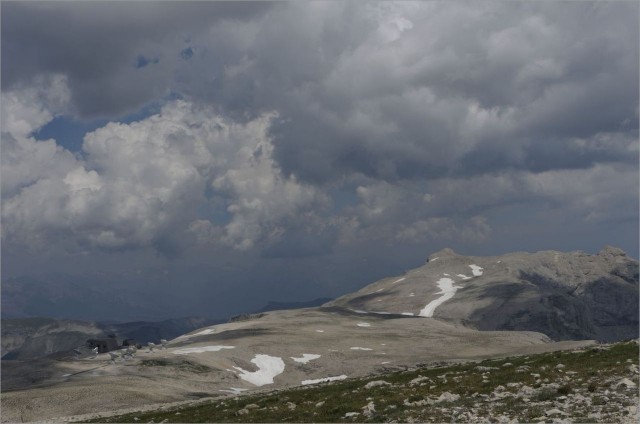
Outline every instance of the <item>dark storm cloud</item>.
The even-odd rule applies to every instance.
[[[2,4],[2,89],[9,89],[18,84],[27,83],[37,74],[62,73],[68,77],[76,113],[83,117],[102,116],[117,116],[137,110],[143,104],[169,91],[174,70],[182,59],[180,53],[187,48],[190,35],[222,20],[248,20],[260,15],[276,4],[266,2],[45,2],[7,2]],[[159,62],[156,66],[143,68],[135,66],[139,56]]]
[[[589,140],[604,132],[619,143],[613,150],[626,150],[637,126],[638,58],[636,4],[588,3],[393,3],[172,3],[20,3],[9,2],[3,8],[3,86],[8,88],[39,73],[54,72],[67,74],[75,111],[82,116],[121,115],[173,91],[219,107],[220,112],[238,119],[251,119],[266,111],[277,110],[281,117],[272,128],[277,158],[284,171],[316,185],[355,173],[386,180],[479,174],[499,168],[550,169],[591,166],[595,161],[618,161],[621,157],[583,144],[578,151],[571,146],[575,138]],[[135,66],[140,57],[156,62],[153,66]]]
[[[619,245],[637,256],[638,188],[638,4],[618,2],[289,2],[285,3],[205,2],[2,2],[2,243],[7,275],[59,272],[102,282],[121,279],[132,287],[161,285],[166,300],[180,288],[180,304],[199,311],[246,312],[245,293],[251,293],[251,307],[263,304],[263,299],[288,300],[337,295],[377,278],[417,265],[430,253],[448,245],[468,254],[493,254],[509,250],[580,249],[596,252],[605,244]],[[36,140],[33,134],[57,116],[114,119],[135,111],[138,121],[111,122],[87,133],[81,151],[75,156],[61,140]]]
[[[256,22],[246,22],[245,28],[215,32],[201,43],[210,47],[210,55],[203,55],[199,66],[214,73],[217,85],[202,89],[202,79],[182,89],[204,102],[218,104],[224,112],[247,116],[264,109],[278,109],[282,118],[274,128],[276,155],[283,169],[313,183],[328,182],[355,172],[386,180],[440,176],[451,174],[464,176],[512,168],[536,170],[589,167],[595,162],[614,162],[627,159],[618,154],[633,144],[637,127],[638,53],[637,4],[600,3],[455,3],[415,4],[298,4]],[[605,133],[618,143],[611,152],[591,148],[590,140]],[[588,140],[577,149],[573,144],[575,139]],[[470,155],[477,161],[466,167]],[[218,55],[231,47],[234,53]]]

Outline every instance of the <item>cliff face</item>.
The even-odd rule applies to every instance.
[[[566,253],[551,251],[532,253],[515,253],[494,257],[469,257],[458,255],[450,249],[445,249],[432,255],[424,266],[407,272],[404,276],[384,279],[328,304],[368,312],[422,315],[431,312],[433,317],[456,322],[482,330],[525,330],[541,332],[556,340],[596,339],[602,341],[612,341],[638,337],[638,262],[630,258],[621,249],[606,247],[596,255],[577,252]],[[430,304],[429,310],[423,311]]]

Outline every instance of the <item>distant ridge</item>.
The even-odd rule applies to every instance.
[[[321,297],[313,300],[307,301],[290,302],[276,301],[270,301],[263,307],[256,311],[256,313],[272,311],[278,310],[297,309],[313,307],[320,306],[335,299],[333,298]]]
[[[2,319],[2,347],[1,352],[3,360],[21,360],[38,358],[60,352],[66,352],[84,344],[87,339],[105,337],[109,334],[115,334],[120,342],[125,339],[134,339],[137,343],[158,342],[162,339],[170,339],[198,328],[223,322],[222,320],[216,320],[198,317],[186,317],[155,322],[145,321],[139,321],[123,323],[107,323],[49,318],[30,318]]]

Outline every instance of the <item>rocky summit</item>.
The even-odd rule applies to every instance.
[[[192,401],[204,397],[231,396],[296,386],[306,386],[392,372],[435,363],[476,361],[482,359],[576,349],[596,344],[595,340],[616,340],[638,336],[638,263],[616,248],[605,248],[599,254],[547,252],[510,254],[497,257],[465,257],[446,249],[431,255],[425,265],[401,275],[383,279],[356,292],[315,308],[268,312],[246,316],[228,323],[201,328],[171,340],[163,346],[150,345],[135,352],[116,352],[51,361],[41,378],[35,377],[27,384],[2,393],[3,422],[64,419],[70,416],[126,408],[140,408],[159,403]]]
[[[338,299],[329,304],[364,313],[391,314],[432,317],[481,330],[524,330],[542,332],[554,340],[570,340],[592,339],[603,341],[615,341],[638,337],[638,261],[631,259],[621,249],[606,247],[596,255],[579,252],[566,253],[551,251],[532,253],[515,253],[494,257],[472,257],[458,255],[450,249],[445,249],[430,256],[426,264],[399,277],[387,278]]]

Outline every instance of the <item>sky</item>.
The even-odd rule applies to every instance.
[[[639,3],[614,1],[246,2],[1,2],[1,188],[3,313],[120,320],[165,318],[192,315],[223,317],[258,309],[269,301],[304,301],[320,297],[335,297],[423,264],[428,255],[449,246],[461,254],[485,256],[517,251],[549,250],[598,252],[605,244],[619,247],[638,258]]]

